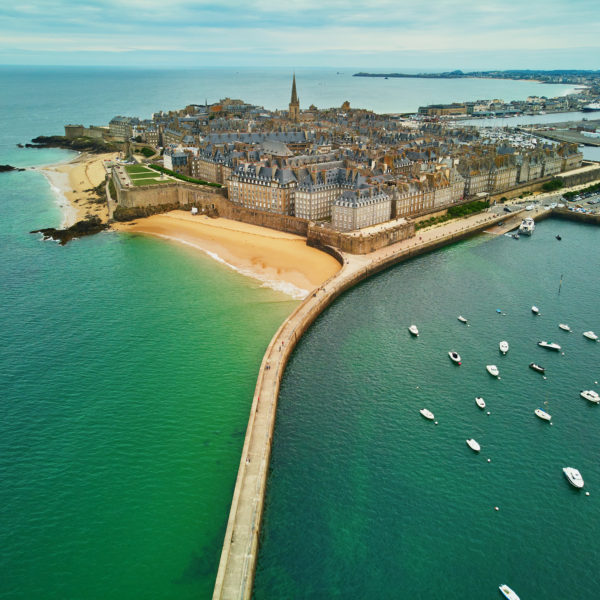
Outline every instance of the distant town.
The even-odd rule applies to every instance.
[[[115,116],[106,127],[65,125],[65,138],[71,142],[96,140],[99,145],[119,146],[124,160],[111,166],[112,217],[121,221],[182,206],[205,214],[228,217],[305,235],[316,245],[332,245],[347,250],[357,247],[356,236],[370,237],[369,250],[413,236],[418,220],[471,202],[490,202],[528,193],[583,167],[583,155],[577,143],[553,143],[529,132],[486,132],[449,117],[524,114],[578,110],[595,101],[597,78],[578,74],[575,82],[587,86],[559,98],[530,97],[523,101],[482,100],[460,104],[424,106],[414,115],[381,115],[343,103],[340,107],[320,109],[313,105],[301,110],[296,78],[292,77],[289,109],[272,111],[228,97],[216,103],[191,104],[180,110],[158,112],[146,120],[131,116]]]

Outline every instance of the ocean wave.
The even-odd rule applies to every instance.
[[[153,234],[158,237],[169,240],[189,246],[201,251],[216,261],[239,273],[240,274],[262,282],[261,287],[266,287],[285,294],[296,300],[302,300],[308,296],[309,291],[299,287],[289,282],[271,279],[259,273],[252,270],[238,267],[228,262],[215,252],[208,250],[197,244],[176,237],[163,234]]]
[[[62,221],[59,228],[65,228],[75,223],[77,215],[77,211],[68,200],[65,195],[65,190],[69,190],[68,175],[54,171],[50,171],[42,168],[32,168],[41,173],[46,179],[55,198],[55,203],[61,211],[62,215]]]

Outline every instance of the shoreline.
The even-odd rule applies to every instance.
[[[243,275],[257,280],[264,286],[288,295],[297,301],[306,298],[310,292],[336,273],[340,267],[339,263],[328,254],[306,245],[306,239],[300,236],[223,218],[212,218],[201,215],[192,215],[184,211],[172,211],[165,214],[155,215],[126,223],[114,223],[111,229],[124,233],[148,235],[200,250],[214,260]]]

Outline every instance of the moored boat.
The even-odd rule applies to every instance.
[[[434,415],[432,412],[425,408],[421,409],[420,409],[419,413],[420,412],[422,416],[429,420],[433,420],[434,419]]]
[[[466,324],[469,321],[466,318],[461,315],[460,315],[457,317],[459,321]]]
[[[451,360],[455,363],[459,365],[461,365],[461,359],[460,355],[456,352],[454,351],[449,351],[448,354]]]
[[[419,332],[418,329],[416,325],[412,325],[408,327],[409,332],[414,336],[417,337],[419,336]]]
[[[501,341],[499,344],[499,348],[503,355],[507,353],[509,349],[509,345],[507,341]]]
[[[486,365],[486,369],[490,375],[491,375],[495,377],[499,377],[499,371],[496,365]]]
[[[580,392],[580,396],[585,399],[591,402],[598,404],[600,403],[600,396],[598,393],[593,390],[583,390]]]
[[[534,412],[536,416],[537,416],[541,419],[547,421],[551,421],[551,415],[542,409],[538,408],[534,410]]]
[[[531,236],[535,229],[535,224],[534,220],[530,217],[526,217],[521,223],[519,227],[519,233],[526,235]],[[526,207],[527,210],[531,210],[535,207],[531,206],[532,208]]]
[[[541,373],[545,373],[545,368],[533,362],[529,364],[529,366],[530,368]]]
[[[486,404],[483,398],[481,397],[476,397],[475,400],[478,407],[485,410]]]
[[[561,323],[558,325],[561,330],[565,331],[570,332],[571,330],[570,326],[566,324]]]
[[[500,593],[501,592],[506,599],[511,600],[520,600],[519,596],[507,585],[503,584],[499,586]]]
[[[545,341],[540,341],[539,343],[538,341],[538,346],[557,351],[559,351],[562,349],[560,345],[559,344]]]
[[[480,445],[473,439],[467,439],[466,442],[467,444],[473,451],[478,452],[480,451]]]
[[[575,468],[569,467],[565,467],[567,468],[563,468],[563,472],[571,485],[576,488],[580,489],[584,487],[584,481],[579,471]]]
[[[537,306],[533,305],[531,308],[532,313],[539,315],[539,308]]]
[[[596,341],[598,340],[598,336],[592,331],[591,330],[589,331],[583,332],[583,336],[591,340]]]

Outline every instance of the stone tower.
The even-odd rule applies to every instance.
[[[296,86],[295,73],[293,77],[293,82],[291,96],[291,100],[289,106],[289,119],[295,122],[299,121],[299,100],[297,96]]]

